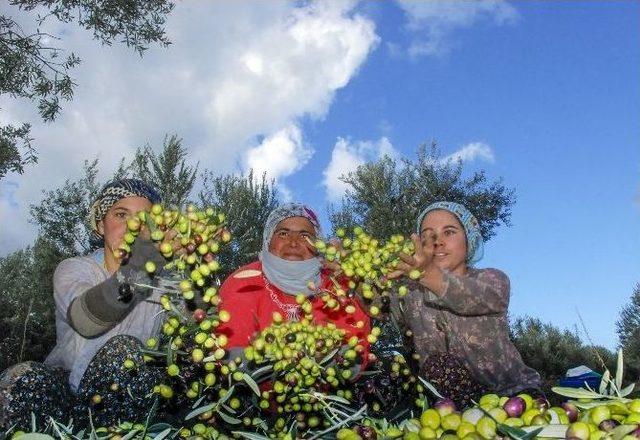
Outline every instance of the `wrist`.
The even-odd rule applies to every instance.
[[[444,293],[444,274],[442,270],[438,267],[432,264],[431,264],[425,268],[419,280],[418,280],[420,284],[439,296]]]

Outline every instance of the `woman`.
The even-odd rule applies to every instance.
[[[401,255],[402,260],[392,277],[407,276],[420,274],[405,301],[404,307],[407,324],[412,330],[416,351],[422,362],[421,372],[445,393],[463,406],[483,391],[488,390],[504,395],[509,395],[525,389],[540,389],[539,374],[524,364],[519,353],[509,338],[507,312],[510,293],[509,280],[506,274],[496,269],[476,269],[470,266],[480,260],[483,254],[483,241],[477,220],[464,206],[451,202],[437,202],[424,209],[418,218],[417,233],[412,235],[416,251],[413,256]]]
[[[65,411],[76,405],[74,417],[75,421],[87,419],[89,406],[94,420],[99,425],[108,425],[118,420],[135,420],[144,416],[148,405],[144,397],[157,381],[157,372],[145,367],[139,348],[141,343],[158,332],[161,307],[157,302],[157,293],[151,294],[149,289],[136,287],[137,284],[152,284],[143,266],[149,260],[164,265],[164,260],[151,241],[140,235],[132,246],[131,258],[122,262],[116,254],[127,228],[126,221],[139,211],[148,210],[161,199],[155,189],[137,179],[124,179],[109,183],[101,191],[91,209],[92,243],[101,247],[88,256],[69,258],[60,263],[54,274],[54,290],[57,344],[42,365],[35,363],[20,364],[9,369],[2,375],[0,390],[0,425],[27,425],[32,411],[44,421],[47,415],[54,415],[60,422],[66,422]],[[124,369],[123,364],[126,359],[133,359],[139,366],[135,373]],[[68,371],[68,380],[61,372]]]
[[[338,327],[346,330],[347,336],[355,335],[364,340],[370,331],[369,318],[355,300],[356,311],[352,314],[347,314],[343,310],[333,311],[326,308],[324,302],[316,295],[317,291],[333,289],[333,284],[311,244],[320,233],[320,226],[314,212],[303,204],[291,203],[275,209],[269,216],[264,228],[262,249],[259,255],[259,260],[241,268],[229,277],[220,288],[221,308],[230,312],[231,318],[229,322],[220,326],[219,330],[228,336],[228,347],[233,349],[248,346],[254,334],[272,324],[273,313],[278,312],[287,320],[298,319],[301,315],[295,296],[302,294],[309,298],[313,308],[312,313],[316,323],[332,322]]]

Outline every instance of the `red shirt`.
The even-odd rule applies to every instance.
[[[221,324],[216,330],[229,338],[227,348],[244,347],[249,345],[253,336],[258,332],[272,324],[272,316],[274,312],[280,312],[284,319],[288,319],[286,312],[278,303],[296,305],[295,297],[284,293],[274,285],[265,281],[260,260],[241,268],[228,277],[220,288],[220,294],[221,302],[218,309],[228,311],[231,316],[229,322]],[[345,341],[355,334],[367,350],[362,362],[366,363],[369,345],[366,340],[366,336],[370,333],[371,327],[369,318],[360,305],[357,299],[352,300],[356,310],[353,314],[348,314],[343,310],[332,311],[324,307],[324,302],[317,296],[309,298],[312,305],[312,314],[316,324],[332,322],[339,328],[346,330]],[[331,290],[333,282],[323,273],[321,277],[321,289]],[[365,325],[361,328],[355,327],[357,321],[363,321]]]

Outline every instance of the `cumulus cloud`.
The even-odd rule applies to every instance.
[[[489,145],[481,142],[474,142],[465,145],[455,152],[450,155],[443,158],[442,162],[449,162],[451,161],[456,162],[461,161],[465,162],[472,161],[476,159],[481,159],[488,162],[494,162],[495,159],[493,151]]]
[[[29,121],[33,123],[32,133],[39,153],[39,163],[21,176],[10,176],[18,185],[14,192],[20,206],[7,208],[19,224],[24,224],[23,245],[34,239],[28,231],[28,204],[38,202],[42,188],[60,186],[66,178],[79,178],[83,160],[100,157],[104,179],[114,169],[119,159],[147,143],[159,147],[166,133],[177,133],[190,150],[192,159],[205,167],[221,173],[236,171],[239,163],[264,163],[261,154],[272,154],[276,145],[296,145],[297,169],[305,163],[311,150],[302,143],[302,132],[296,138],[297,122],[306,117],[322,119],[329,110],[336,91],[347,85],[378,43],[374,22],[354,12],[355,2],[313,1],[309,2],[217,1],[194,1],[177,3],[167,23],[167,32],[172,43],[167,49],[152,47],[142,58],[122,45],[102,46],[76,25],[47,21],[40,30],[65,37],[59,44],[80,56],[83,63],[72,72],[77,86],[72,103],[63,103],[63,112],[53,124],[41,123],[32,103],[0,98],[1,121]],[[20,20],[27,31],[35,15],[7,6],[8,13]],[[283,165],[268,169],[285,178],[289,169]],[[12,240],[5,229],[0,237],[0,246],[9,251],[4,245]],[[256,138],[266,140],[256,148]]]
[[[377,160],[385,156],[395,157],[399,157],[399,153],[393,146],[387,137],[383,137],[376,142],[368,141],[362,141],[353,143],[348,140],[343,138],[339,138],[334,146],[330,162],[323,172],[323,182],[326,192],[326,198],[330,201],[339,201],[349,186],[344,182],[340,178],[357,169],[357,167],[371,161]]]
[[[450,0],[446,1],[434,0],[417,1],[411,0],[396,0],[406,14],[408,30],[414,33],[415,37],[408,49],[410,56],[433,55],[441,55],[448,52],[451,46],[450,37],[451,33],[458,29],[470,26],[482,19],[492,19],[497,25],[512,24],[518,19],[519,15],[516,9],[504,0]]]
[[[246,157],[245,169],[253,169],[255,178],[260,179],[262,175],[266,173],[267,178],[278,181],[285,199],[290,199],[291,195],[287,188],[282,185],[281,180],[301,169],[310,159],[314,153],[313,148],[303,143],[303,136],[300,128],[293,124],[265,138],[259,145],[248,150]]]

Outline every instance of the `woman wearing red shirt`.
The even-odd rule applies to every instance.
[[[220,289],[221,309],[227,310],[231,316],[230,321],[217,329],[228,337],[228,349],[246,347],[257,332],[271,325],[274,312],[278,312],[287,320],[297,320],[302,314],[299,306],[296,302],[296,296],[302,294],[309,299],[313,307],[312,314],[316,324],[333,322],[337,327],[346,330],[345,340],[355,334],[367,348],[366,337],[371,331],[369,318],[356,299],[352,300],[356,312],[348,314],[343,307],[336,311],[327,308],[319,295],[322,291],[334,291],[334,284],[311,244],[320,233],[320,225],[314,212],[303,204],[291,203],[277,208],[268,216],[263,235],[263,246],[257,261],[240,268],[225,281]],[[367,362],[366,355],[361,362]]]

